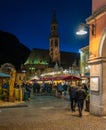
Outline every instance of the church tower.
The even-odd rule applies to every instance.
[[[54,11],[53,13],[52,20],[50,28],[50,36],[49,40],[50,44],[50,50],[49,54],[52,62],[54,63],[58,63],[56,64],[60,65],[60,55],[59,42],[58,27],[58,25],[56,19],[56,12]]]

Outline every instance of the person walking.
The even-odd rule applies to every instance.
[[[77,103],[76,95],[77,87],[74,82],[73,82],[69,89],[69,93],[71,106],[71,111],[74,112],[75,112],[76,103]]]
[[[65,97],[67,93],[67,89],[68,87],[66,81],[63,86],[64,96]]]
[[[61,81],[57,86],[58,92],[61,97],[62,95],[63,87]]]
[[[78,90],[76,92],[76,97],[78,105],[79,115],[79,117],[82,117],[82,112],[84,104],[84,101],[86,97],[86,93],[84,89],[84,88],[81,87],[83,86],[79,86]]]
[[[90,106],[90,83],[88,81],[87,86],[87,90],[86,94],[87,94],[86,98],[85,102],[86,100],[86,106],[85,111],[89,112],[90,108],[89,104]]]
[[[31,92],[31,87],[29,83],[26,83],[26,89],[28,96],[28,100],[30,100]]]
[[[33,89],[33,93],[36,94],[37,92],[37,83],[35,81],[32,87]]]

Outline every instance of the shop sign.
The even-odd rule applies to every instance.
[[[93,91],[99,91],[99,77],[91,77],[90,80],[90,90]]]

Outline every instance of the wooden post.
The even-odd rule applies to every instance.
[[[9,84],[9,100],[10,102],[14,102],[15,101],[14,92],[14,86],[16,75],[16,71],[13,67],[11,70],[11,76]]]

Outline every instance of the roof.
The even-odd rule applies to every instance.
[[[49,50],[44,49],[40,49],[34,48],[30,54],[28,58],[25,63],[26,64],[47,64],[49,60]]]
[[[69,67],[71,67],[76,60],[76,65],[78,66],[79,65],[80,55],[79,53],[70,52],[66,52],[62,51],[60,53],[61,61],[61,65],[66,68]]]
[[[56,15],[56,11],[54,9],[52,19],[52,24],[57,24]]]
[[[24,65],[31,64],[46,64],[46,66],[49,62],[50,64],[50,61],[49,50],[44,49],[40,49],[34,48],[30,54]],[[80,54],[79,53],[69,52],[60,51],[61,66],[65,68],[70,67],[68,66],[72,66],[72,64],[76,61],[77,66],[79,63],[80,58]]]

